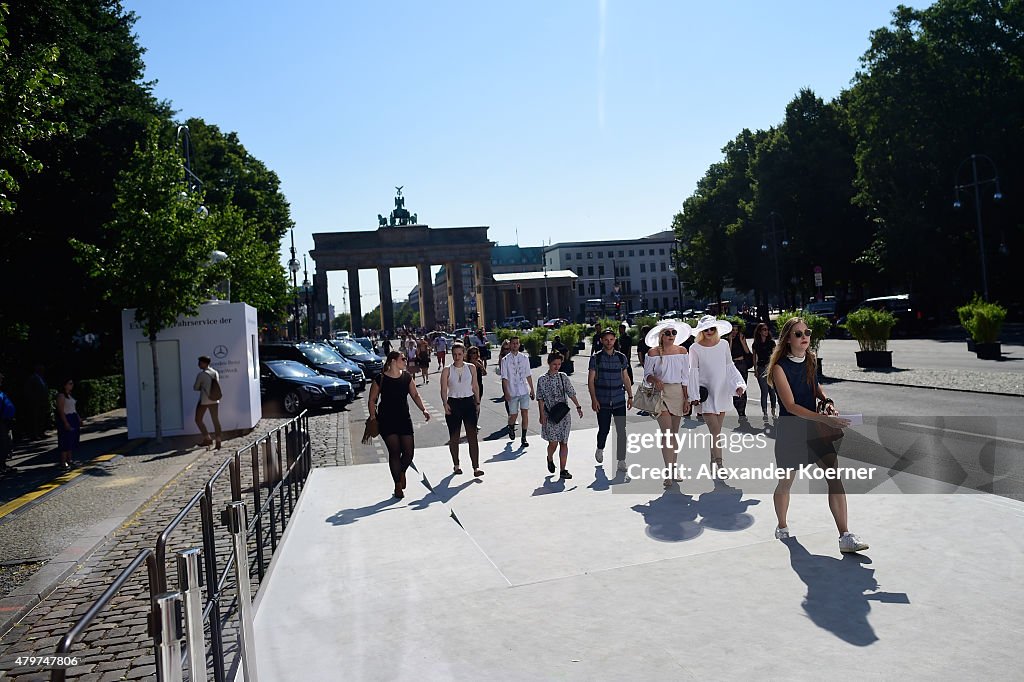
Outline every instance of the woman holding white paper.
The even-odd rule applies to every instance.
[[[803,318],[795,317],[787,321],[780,332],[779,339],[768,366],[768,380],[777,392],[780,408],[780,417],[776,431],[775,453],[778,465],[790,470],[785,478],[780,479],[774,494],[774,504],[778,520],[775,536],[778,540],[790,538],[787,517],[794,470],[812,463],[823,469],[836,469],[838,457],[830,432],[849,426],[850,421],[839,416],[830,400],[817,382],[816,357],[809,349],[811,332]],[[840,535],[839,542],[841,552],[848,553],[868,549],[868,545],[849,531],[847,524],[847,500],[844,486],[838,477],[826,477],[828,488],[828,502]],[[823,413],[817,411],[816,400],[821,400],[826,407]]]

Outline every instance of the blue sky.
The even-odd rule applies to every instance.
[[[247,149],[279,174],[296,223],[295,240],[300,253],[313,249],[312,233],[376,228],[376,215],[393,209],[394,186],[403,185],[407,208],[433,227],[488,225],[491,241],[527,245],[571,240],[632,238],[664,230],[710,164],[721,159],[720,148],[743,128],[766,128],[781,121],[786,103],[804,86],[828,100],[848,86],[868,45],[870,30],[888,25],[895,2],[656,2],[608,0],[504,3],[408,2],[359,3],[342,0],[218,0],[165,2],[130,0],[124,6],[140,15],[135,27],[157,97],[171,101],[181,119],[195,115],[238,135]],[[379,304],[375,272],[361,271],[363,312]],[[413,269],[392,271],[395,300],[404,298],[416,280]],[[330,299],[341,313],[344,273],[330,275]]]

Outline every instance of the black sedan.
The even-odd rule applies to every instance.
[[[260,362],[260,387],[262,401],[279,401],[286,414],[295,415],[308,408],[329,407],[343,407],[355,399],[351,383],[331,376],[325,376],[298,362],[286,360],[272,360]]]
[[[346,359],[357,364],[368,379],[372,380],[383,371],[384,358],[368,351],[360,344],[351,339],[335,339],[328,342],[333,349]]]

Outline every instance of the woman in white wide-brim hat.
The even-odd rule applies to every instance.
[[[671,486],[673,481],[680,480],[676,466],[678,449],[675,444],[682,416],[689,414],[691,410],[688,383],[691,372],[688,351],[681,345],[694,334],[688,324],[675,320],[665,320],[653,327],[644,339],[650,349],[644,364],[644,380],[662,392],[662,410],[657,416],[659,426],[664,434],[662,450],[664,462],[668,471],[664,481],[665,488]]]
[[[732,397],[744,395],[746,383],[733,363],[729,342],[721,338],[731,332],[732,324],[725,320],[719,320],[707,314],[699,320],[695,332],[696,340],[690,348],[690,363],[691,367],[689,392],[693,399],[700,402],[704,420],[711,434],[711,462],[713,469],[723,465],[720,437],[726,410],[732,405]],[[701,399],[701,388],[707,391],[707,396]]]

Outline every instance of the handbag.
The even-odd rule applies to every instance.
[[[364,432],[361,441],[363,445],[369,443],[372,438],[379,436],[379,426],[378,421],[374,418],[367,418],[365,423]]]
[[[745,367],[745,371],[750,371],[754,366],[753,352],[745,352],[743,356],[744,363]]]
[[[556,403],[549,408],[546,408],[547,416],[553,423],[560,423],[565,417],[569,413],[569,409],[567,397],[563,383],[563,395],[564,401]]]
[[[633,408],[650,413],[656,417],[660,415],[663,410],[663,392],[657,389],[652,385],[643,380],[637,384],[637,388],[633,400]]]
[[[844,435],[843,430],[824,423],[815,421],[814,424],[816,431],[815,441],[824,444],[832,444],[842,439]],[[820,414],[829,414],[829,408],[835,409],[832,401],[819,400],[817,404],[817,412]]]

